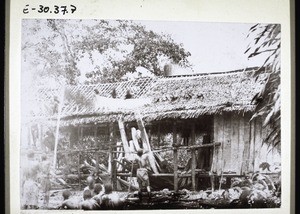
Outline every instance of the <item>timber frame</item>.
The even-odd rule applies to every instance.
[[[180,184],[182,180],[190,180],[190,190],[198,190],[199,178],[210,178],[211,189],[215,189],[217,184],[222,184],[218,180],[226,179],[228,186],[232,177],[246,176],[260,170],[260,164],[264,162],[275,163],[280,161],[280,153],[269,149],[262,143],[269,131],[269,127],[263,127],[263,118],[251,119],[256,106],[252,101],[256,94],[263,85],[263,81],[255,81],[251,75],[255,68],[251,68],[246,71],[241,70],[237,71],[212,74],[206,74],[148,78],[109,84],[69,86],[63,89],[74,97],[79,94],[86,99],[89,103],[93,103],[95,97],[94,90],[97,89],[102,97],[115,103],[119,102],[121,107],[127,105],[123,97],[128,89],[134,89],[134,97],[133,102],[138,102],[151,97],[151,102],[138,109],[140,121],[144,122],[144,140],[151,145],[153,154],[169,151],[172,153],[172,172],[153,173],[150,177],[155,178],[171,178],[173,183],[172,187],[176,191],[181,188]],[[109,156],[105,171],[116,190],[120,182],[127,185],[120,177],[128,178],[133,176],[131,171],[117,171],[121,162],[118,158],[125,153],[121,148],[127,140],[128,131],[125,125],[123,136],[120,132],[119,119],[123,117],[123,122],[130,127],[140,128],[136,117],[137,109],[105,109],[93,106],[86,106],[81,103],[76,105],[76,100],[72,100],[63,108],[58,108],[58,112],[49,112],[45,106],[40,111],[24,117],[23,128],[24,140],[33,145],[43,140],[43,123],[56,128],[55,146],[58,141],[58,136],[62,128],[77,129],[78,143],[83,144],[82,139],[86,128],[90,129],[89,134],[93,136],[98,136],[100,131],[107,137],[102,141],[108,149],[102,149],[97,146],[93,148],[70,151],[69,153],[83,154],[89,152],[95,154],[104,153]],[[33,93],[35,99],[42,100],[44,105],[53,105],[52,98],[60,94],[61,89],[40,89]],[[188,151],[190,159],[190,166],[186,172],[180,168],[179,161],[180,151]],[[166,146],[161,144],[166,133],[172,134],[171,144]],[[100,172],[99,155],[95,155],[95,169],[96,173]],[[199,166],[199,159],[205,156],[207,164]],[[37,125],[37,136],[33,137],[31,127]],[[110,97],[115,88],[118,95],[116,100]],[[80,154],[77,162],[82,162]],[[153,146],[155,137],[157,147]],[[80,174],[80,170],[78,167],[79,177],[84,176]],[[52,164],[56,167],[56,161]]]

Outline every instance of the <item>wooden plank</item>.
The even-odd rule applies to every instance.
[[[159,173],[156,160],[155,159],[154,155],[151,148],[147,133],[141,116],[139,112],[135,112],[135,115],[138,126],[141,132],[141,136],[144,143],[145,142],[147,148],[144,148],[144,150],[148,151],[148,158],[151,168],[152,169],[154,173]]]
[[[230,135],[231,143],[231,171],[238,173],[239,173],[238,167],[239,163],[237,160],[238,160],[239,148],[239,115],[232,113],[231,121],[231,131]]]
[[[79,180],[79,188],[81,191],[81,174],[80,169],[81,155],[82,154],[78,153],[78,167],[77,168]]]
[[[214,115],[213,118],[213,130],[214,128],[213,135],[213,142],[217,142],[219,141],[218,137],[220,130],[219,126],[218,119],[217,115]],[[219,153],[220,148],[214,148],[213,157],[213,161],[212,165],[211,172],[217,172],[218,170]]]
[[[109,124],[108,126],[109,136],[109,152],[108,165],[107,169],[108,167],[108,172],[110,172],[111,176],[111,183],[113,182],[112,179],[112,170],[113,154],[113,143],[114,139],[113,124]]]
[[[59,134],[60,122],[61,116],[63,112],[64,98],[65,92],[65,88],[63,88],[62,91],[59,103],[58,110],[56,126],[55,139],[54,153],[53,162],[53,166],[54,170],[56,168],[57,156],[57,151],[59,138]]]
[[[192,185],[192,191],[195,191],[196,189],[196,175],[195,171],[196,167],[196,156],[195,151],[196,153],[195,149],[192,149],[191,152],[191,158],[192,156],[191,163],[191,173],[192,177],[191,175]],[[192,123],[191,132],[191,144],[194,145],[195,143],[195,125],[196,124]]]
[[[178,191],[178,179],[179,181],[178,176],[178,152],[176,148],[177,144],[177,131],[176,122],[174,122],[173,125],[173,147],[175,147],[173,151],[173,161],[174,177],[174,191]]]
[[[117,154],[117,160],[120,161],[121,160],[123,156],[123,152],[122,151],[123,147],[121,146],[122,147],[118,147],[116,148],[118,153]],[[124,167],[120,164],[118,165],[117,163],[117,170],[122,170],[123,168]],[[117,142],[117,146],[121,145],[122,143],[121,142]]]
[[[269,145],[265,144],[263,146],[263,151],[265,154],[263,158],[262,159],[266,162],[270,163],[271,165],[273,162],[273,157],[274,151],[270,151],[268,150],[272,147],[268,148],[268,146]],[[265,127],[263,127],[262,130],[262,139],[264,140],[267,136],[269,130],[269,126]]]
[[[118,121],[119,130],[121,138],[123,145],[123,147],[125,152],[125,154],[126,152],[125,157],[129,156],[127,154],[128,153],[130,152],[127,139],[125,131],[125,127],[122,119],[121,117]]]
[[[218,148],[216,166],[216,173],[219,175],[221,175],[221,172],[223,168],[223,154],[224,156],[223,148],[225,143],[224,138],[224,115],[215,115],[215,119],[214,123],[216,124],[216,129],[214,133],[216,136],[216,141],[218,142],[222,142],[222,146]]]
[[[142,118],[139,112],[136,112],[135,115],[139,130],[141,131],[141,136],[144,143],[145,141],[147,148],[143,148],[149,151],[151,151],[151,148],[147,133],[143,122],[142,119]]]
[[[179,181],[178,174],[178,150],[176,149],[174,149],[173,156],[174,154],[173,159],[174,175],[174,191],[178,191],[178,179]]]
[[[262,152],[262,124],[260,119],[258,118],[256,118],[255,123],[255,150],[254,157],[255,161],[254,166],[254,171],[259,171],[259,166],[261,162],[263,162],[261,157],[264,155],[264,152]]]
[[[161,127],[159,126],[161,126],[159,122],[158,124],[158,130],[157,134],[158,146],[158,147],[162,146],[160,145],[161,141]]]
[[[231,124],[232,120],[231,115],[233,114],[229,113],[224,113],[224,136],[223,159],[224,168],[223,171],[231,171],[232,166],[231,155]]]
[[[237,171],[238,169],[238,174],[240,174],[240,176],[243,172],[243,166],[245,162],[244,158],[243,160],[244,152],[244,147],[246,142],[244,141],[245,127],[244,120],[244,116],[240,116],[239,119],[239,141],[238,152],[238,156],[237,163],[238,161],[238,166]]]
[[[244,145],[243,154],[243,158],[242,173],[246,173],[246,172],[250,171],[250,152],[251,134],[251,129],[249,120],[250,118],[248,114],[244,116],[244,134],[243,139]]]
[[[99,169],[99,155],[98,151],[94,154],[96,154],[96,172],[98,175]],[[97,126],[94,126],[94,136],[96,140],[97,134]],[[98,150],[99,148],[99,144],[98,142],[96,146],[97,148]]]
[[[182,146],[178,146],[177,144],[176,149],[178,150],[186,150],[195,149],[211,147],[217,147],[221,146],[222,143],[220,142],[216,142],[214,143],[199,145]],[[154,150],[152,151],[155,152],[170,151],[174,149],[174,147],[163,147],[162,149]]]
[[[255,119],[251,121],[250,120],[249,126],[250,124],[250,139],[249,156],[249,166],[248,170],[249,172],[253,172],[254,170],[254,158],[255,146],[255,142],[254,127]]]
[[[140,147],[138,143],[137,135],[136,130],[133,126],[131,129],[131,133],[134,146],[136,151],[140,149]]]
[[[37,147],[40,148],[41,148],[41,145],[43,137],[42,125],[40,124],[38,124],[38,143]]]

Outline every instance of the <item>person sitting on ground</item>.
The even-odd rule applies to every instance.
[[[94,187],[94,192],[95,196],[93,198],[98,204],[100,209],[102,202],[102,196],[104,193],[102,185],[100,183],[96,183]]]
[[[84,190],[90,190],[92,195],[92,198],[95,194],[94,193],[94,189],[95,183],[94,178],[92,176],[88,176],[87,179],[87,185],[89,185],[85,187]]]
[[[99,209],[99,206],[97,202],[93,197],[92,199],[92,194],[90,190],[87,189],[83,191],[83,197],[84,201],[80,204],[81,209],[86,210],[95,210]]]
[[[63,198],[64,201],[63,201],[61,206],[59,207],[62,209],[79,209],[78,201],[75,200],[69,197],[72,195],[72,194],[70,190],[64,190],[62,194]]]
[[[110,210],[117,209],[121,209],[122,205],[122,201],[117,193],[113,193],[112,190],[112,185],[109,183],[104,185],[104,193],[102,197],[102,209]]]

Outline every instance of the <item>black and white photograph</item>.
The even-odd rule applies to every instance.
[[[20,210],[142,210],[181,209],[230,209],[281,208],[281,25],[277,23],[244,23],[184,21],[151,21],[120,19],[37,19],[22,19],[21,38],[21,103],[20,172]]]

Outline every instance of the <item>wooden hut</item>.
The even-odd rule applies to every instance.
[[[78,136],[82,137],[84,130],[88,130],[96,136],[100,132],[108,137],[105,141],[116,146],[118,133],[118,122],[121,116],[123,121],[131,126],[136,126],[136,112],[138,111],[144,121],[148,135],[152,144],[155,144],[157,149],[172,149],[174,157],[172,173],[162,175],[174,177],[174,188],[178,189],[179,178],[190,177],[192,182],[192,189],[196,188],[197,184],[196,179],[202,176],[242,176],[250,172],[261,171],[260,165],[265,162],[271,165],[280,161],[280,152],[271,149],[263,142],[270,129],[262,126],[264,118],[258,117],[251,119],[256,106],[254,98],[264,84],[264,77],[262,76],[255,80],[252,75],[253,69],[228,72],[205,74],[199,74],[148,78],[143,78],[115,83],[88,85],[67,86],[62,89],[49,89],[43,88],[36,91],[35,97],[39,97],[43,104],[41,108],[33,112],[26,124],[41,124],[40,121],[50,123],[54,126],[69,127],[78,130]],[[189,150],[191,161],[186,176],[180,173],[185,170],[180,168],[178,161],[178,154],[179,150]],[[168,133],[172,135],[172,145],[161,145],[161,139]],[[129,92],[132,99],[125,99]],[[60,100],[56,104],[54,100]],[[109,147],[111,153],[113,147]]]

